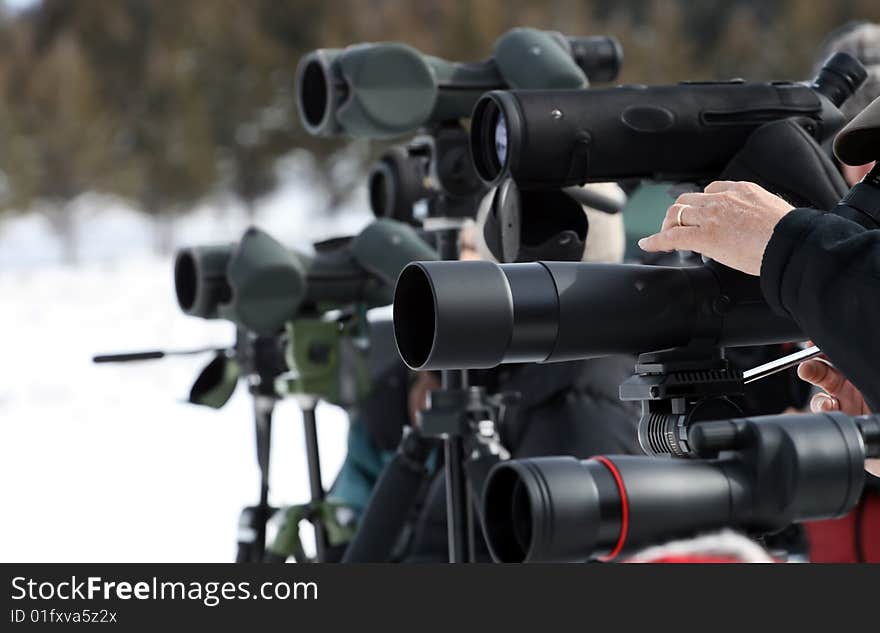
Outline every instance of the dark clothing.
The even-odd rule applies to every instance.
[[[623,357],[610,357],[586,361],[540,365],[503,366],[494,375],[494,389],[519,392],[523,396],[511,418],[505,421],[500,430],[503,442],[514,458],[560,455],[570,455],[584,459],[599,454],[641,454],[637,439],[637,425],[640,409],[637,404],[621,402],[618,397],[619,384],[631,375],[635,359]],[[445,486],[442,473],[438,473],[431,484],[422,514],[416,525],[409,562],[443,562],[448,561]],[[476,538],[478,560],[490,560],[481,532]]]
[[[864,229],[861,225],[835,215],[808,209],[796,209],[785,216],[777,225],[764,253],[761,274],[761,284],[764,296],[774,310],[793,319],[848,379],[861,391],[872,411],[880,411],[880,363],[877,358],[880,344],[874,331],[880,306],[880,231]]]

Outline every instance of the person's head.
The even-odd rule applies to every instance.
[[[851,22],[829,33],[821,46],[816,60],[816,71],[832,55],[839,52],[850,54],[861,62],[868,71],[868,78],[858,91],[843,104],[841,109],[848,122],[880,95],[880,25],[868,22]],[[873,163],[860,166],[841,165],[841,171],[849,185],[854,185],[871,169]]]

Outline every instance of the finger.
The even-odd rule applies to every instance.
[[[718,201],[721,197],[719,193],[698,193],[686,193],[682,194],[675,200],[674,204],[678,204],[689,205],[697,207],[703,207]]]
[[[639,240],[638,245],[644,250],[648,252],[654,252],[678,250],[690,250],[699,252],[703,242],[702,238],[703,234],[700,227],[684,226],[686,227],[674,227]]]
[[[831,395],[838,396],[847,382],[846,378],[827,361],[823,359],[817,358],[802,363],[798,368],[798,376],[802,379],[822,389]]]
[[[689,205],[683,204],[674,204],[668,209],[663,221],[660,232],[666,231],[673,228],[681,226],[699,226],[695,216],[698,216],[697,209]],[[690,217],[690,222],[686,219]]]
[[[677,215],[680,205],[676,204],[672,204],[667,210],[661,225],[659,232],[662,232],[674,227],[677,226]]]
[[[727,192],[732,191],[742,191],[748,187],[748,183],[740,181],[715,181],[707,185],[704,191],[706,194]]]
[[[837,399],[825,393],[820,393],[813,396],[810,402],[810,408],[813,413],[820,413],[836,411],[840,410],[840,404]]]

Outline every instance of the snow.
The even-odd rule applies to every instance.
[[[170,255],[155,255],[155,223],[115,199],[89,194],[72,203],[81,261],[74,267],[61,263],[63,249],[42,215],[28,214],[0,223],[0,333],[4,355],[0,375],[0,506],[3,516],[0,562],[233,561],[239,509],[257,501],[259,484],[250,398],[242,386],[220,412],[183,402],[194,378],[209,357],[184,357],[118,365],[93,365],[91,355],[104,352],[228,345],[234,338],[230,323],[190,318],[179,312],[174,297]],[[308,213],[319,197],[291,179],[257,209],[256,223],[286,243],[297,244],[359,230],[369,219],[368,213],[350,211],[329,219]],[[275,411],[271,473],[273,504],[299,503],[309,498],[300,414],[294,401],[283,401]],[[203,206],[172,224],[175,246],[237,239],[248,222],[239,208]],[[343,411],[322,403],[317,414],[325,486],[330,484],[344,457],[347,420]]]

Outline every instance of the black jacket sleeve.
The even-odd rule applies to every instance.
[[[864,395],[872,410],[880,412],[880,336],[876,331],[880,315],[880,231],[866,229],[858,224],[838,216],[809,209],[796,209],[784,217],[777,225],[764,253],[761,272],[761,285],[764,296],[773,309],[792,318]]]

